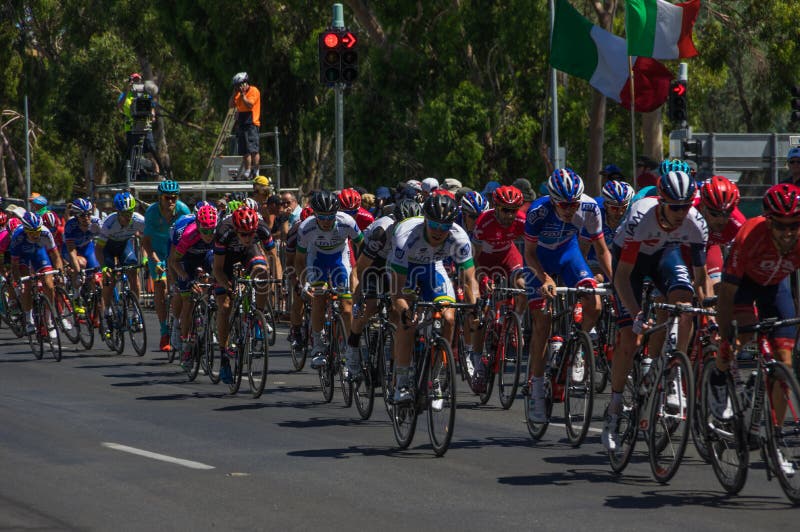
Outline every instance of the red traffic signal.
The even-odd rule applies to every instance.
[[[325,47],[330,49],[337,48],[340,43],[340,39],[338,33],[334,32],[326,32],[322,34],[321,40],[324,46]]]
[[[343,46],[349,49],[354,47],[358,41],[357,37],[348,31],[343,33],[342,32],[340,39]]]
[[[358,76],[358,56],[357,51],[358,37],[346,29],[333,29],[320,33],[318,38],[320,74],[319,80],[322,85],[330,86],[338,82],[343,82],[349,86]]]
[[[686,86],[680,83],[676,84],[672,87],[672,92],[677,96],[682,96],[685,94],[686,90]]]

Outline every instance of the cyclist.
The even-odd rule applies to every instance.
[[[411,379],[410,368],[415,330],[413,321],[414,317],[409,314],[410,304],[408,298],[419,288],[422,300],[456,302],[453,286],[444,268],[443,259],[452,258],[459,268],[460,283],[464,288],[466,302],[475,304],[478,291],[471,245],[469,237],[464,229],[454,223],[458,210],[458,203],[450,196],[439,194],[429,196],[422,207],[423,217],[411,217],[397,224],[392,237],[391,251],[388,257],[392,273],[393,321],[397,328],[395,335],[394,356],[396,382],[394,400],[400,403],[414,400],[409,385]],[[443,336],[451,340],[454,331],[455,309],[449,308],[443,312],[444,324]]]
[[[177,287],[182,299],[188,298],[197,275],[198,268],[210,274],[212,270],[214,233],[218,222],[218,213],[212,205],[208,204],[201,207],[195,216],[195,220],[190,222],[182,231],[174,250],[169,256],[168,263],[177,278]],[[181,306],[182,312],[179,319],[182,351],[181,363],[185,370],[191,356],[192,346],[188,340],[191,323],[193,307],[184,300]]]
[[[710,281],[715,290],[722,277],[723,263],[723,248],[731,244],[746,220],[746,218],[737,207],[740,197],[738,186],[722,176],[713,176],[700,186],[700,198],[695,201],[695,206],[707,221],[709,230],[707,249],[707,269]]]
[[[64,243],[65,243],[64,236],[65,229],[63,219],[55,213],[51,211],[48,211],[41,215],[42,221],[45,226],[52,234],[58,251],[63,255],[65,250]]]
[[[304,271],[305,282],[313,286],[325,286],[330,279],[331,287],[346,291],[341,297],[343,318],[346,330],[351,329],[352,301],[350,287],[352,269],[350,241],[357,246],[364,238],[353,217],[341,211],[338,197],[330,192],[323,190],[312,195],[310,204],[315,214],[303,221],[298,229],[298,239],[295,257],[295,270],[301,277]],[[313,297],[311,303],[311,325],[314,355],[311,362],[311,369],[320,369],[326,361],[321,339],[326,301],[324,297]],[[357,360],[347,359],[348,368],[353,368],[359,364]]]
[[[26,212],[22,218],[22,227],[17,228],[12,235],[9,250],[11,258],[11,270],[12,276],[16,282],[31,270],[38,274],[52,270],[53,266],[60,271],[63,267],[62,262],[51,233],[44,225],[40,216],[32,212]],[[32,292],[31,281],[23,283],[22,292],[22,306],[26,316],[26,331],[28,335],[35,332],[32,304]],[[43,280],[44,295],[52,302],[54,301],[54,276],[46,276]],[[57,331],[51,330],[49,335],[54,336]]]
[[[763,197],[764,215],[747,220],[736,237],[725,264],[719,289],[718,322],[721,339],[719,355],[716,359],[716,370],[711,377],[710,405],[713,415],[720,419],[728,419],[733,415],[723,372],[727,370],[732,356],[733,347],[729,341],[732,330],[731,321],[735,318],[740,325],[748,325],[774,316],[781,320],[795,317],[796,311],[789,284],[789,276],[800,267],[800,188],[785,183],[772,186]],[[796,331],[795,325],[774,330],[770,342],[776,359],[791,367]],[[781,390],[777,386],[770,399],[775,406],[777,420],[783,420],[787,402]],[[782,457],[782,466],[787,473],[794,474],[794,466]],[[753,302],[757,308],[758,318],[754,315]]]
[[[93,206],[91,202],[81,197],[72,201],[72,209],[75,213],[74,217],[67,221],[64,230],[64,236],[67,253],[65,257],[72,267],[71,278],[74,287],[78,288],[82,285],[80,271],[86,268],[100,268],[95,255],[95,238],[101,233],[101,221],[93,215]]]
[[[13,231],[9,223],[9,217],[5,211],[0,211],[0,255],[2,255],[0,262],[0,274],[7,275],[10,262],[10,255],[7,253]]]
[[[169,247],[170,228],[175,221],[182,216],[190,213],[189,208],[179,199],[180,187],[176,181],[166,180],[158,184],[158,201],[148,207],[144,215],[145,225],[142,245],[147,256],[147,262],[150,276],[154,283],[154,299],[156,312],[160,323],[160,351],[169,351],[169,328],[167,318],[166,298],[167,294],[167,270],[166,263]]]
[[[348,188],[341,191],[338,196],[341,210],[355,219],[360,230],[363,231],[371,224],[375,221],[375,217],[361,206],[362,199],[360,194],[354,188]]]
[[[493,191],[493,200],[494,208],[486,211],[477,218],[472,238],[474,258],[478,269],[478,277],[482,296],[488,296],[487,287],[498,274],[506,278],[510,286],[514,285],[518,288],[525,289],[525,279],[521,274],[524,267],[523,259],[514,241],[525,234],[525,214],[520,209],[524,201],[522,192],[514,186],[501,186]],[[485,328],[477,328],[473,333],[470,344],[465,346],[468,352],[474,350],[473,360],[474,372],[474,387],[481,391],[485,385],[485,362],[482,356],[485,334]],[[517,295],[515,308],[519,317],[524,313],[526,297]]]
[[[594,198],[600,210],[603,227],[603,234],[607,247],[611,247],[615,233],[621,222],[634,194],[633,187],[624,181],[610,180],[603,185],[601,196]],[[595,250],[592,246],[586,255],[588,264],[595,274],[602,274]]]
[[[347,358],[354,361],[353,371],[358,371],[357,357],[353,355],[359,347],[361,336],[368,320],[377,312],[378,304],[374,297],[380,294],[388,293],[390,287],[386,263],[391,247],[391,238],[397,224],[405,219],[421,215],[421,206],[416,201],[409,199],[402,199],[396,204],[392,215],[381,217],[368,227],[364,234],[364,243],[362,247],[362,252],[358,259],[356,269],[360,277],[358,286],[354,294],[354,300],[358,302],[362,301],[362,296],[369,297],[364,304],[358,303],[354,306],[351,330],[348,340],[348,347]]]
[[[230,216],[224,219],[218,224],[214,237],[214,257],[212,270],[216,281],[215,293],[218,305],[217,326],[219,344],[222,351],[220,377],[226,383],[232,382],[232,375],[228,359],[236,357],[236,351],[228,346],[229,328],[229,318],[231,310],[230,294],[233,287],[232,279],[234,264],[241,263],[252,278],[267,278],[270,271],[277,278],[281,278],[282,274],[280,262],[277,255],[277,248],[265,221],[259,218],[257,211],[245,206],[239,206]],[[266,301],[266,291],[256,290],[256,307],[263,309]]]
[[[117,266],[133,266],[139,263],[134,244],[134,236],[139,236],[144,229],[145,221],[142,215],[134,212],[137,203],[129,192],[122,192],[115,195],[113,202],[116,212],[112,213],[104,220],[95,244],[95,256],[98,263],[103,265],[103,269],[106,273],[109,268]],[[104,283],[102,291],[106,317],[109,318],[112,311],[111,306],[113,291],[113,283]],[[129,279],[131,290],[139,298],[139,275],[130,275]]]
[[[602,273],[611,278],[611,264],[610,255],[603,236],[600,210],[594,199],[584,194],[584,184],[579,175],[569,168],[561,168],[555,170],[546,183],[548,195],[534,201],[527,214],[525,229],[525,261],[533,276],[528,274],[526,282],[530,299],[529,304],[534,329],[530,346],[531,370],[528,376],[531,391],[530,398],[529,418],[534,422],[543,423],[547,421],[544,383],[546,341],[550,338],[551,316],[546,310],[546,301],[553,297],[556,285],[553,276],[560,276],[565,286],[586,287],[596,287],[596,282],[584,258],[577,238],[589,242],[594,246]],[[599,296],[583,297],[583,314],[582,329],[588,332],[593,328],[602,307]]]
[[[477,219],[482,213],[489,209],[489,205],[485,198],[478,192],[474,191],[469,191],[461,198],[460,205],[460,209],[455,219],[455,223],[465,230],[470,237],[474,230]]]
[[[708,279],[705,265],[708,230],[706,220],[692,205],[696,190],[696,184],[686,172],[672,171],[660,177],[658,185],[659,198],[646,197],[634,203],[614,238],[614,255],[616,262],[614,274],[619,333],[611,374],[612,396],[606,412],[602,441],[607,450],[615,450],[619,443],[619,417],[622,407],[622,394],[633,360],[633,355],[645,325],[641,305],[642,288],[645,277],[649,277],[669,303],[691,303],[694,292],[701,300],[708,292]],[[692,330],[693,315],[685,314],[680,317],[677,345],[680,351],[686,352]],[[681,251],[681,245],[689,246],[694,274],[694,285]],[[671,390],[667,397],[667,404],[679,404],[678,390]]]

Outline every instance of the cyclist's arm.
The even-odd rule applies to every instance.
[[[74,243],[68,240],[66,244],[69,255],[69,261],[75,271],[79,273],[80,269],[78,258],[78,254],[77,249]]]
[[[632,317],[635,317],[641,309],[636,300],[630,280],[634,265],[628,262],[620,261],[617,265],[616,271],[614,273],[614,286],[621,301]]]
[[[731,330],[731,325],[734,315],[734,297],[739,286],[724,280],[718,284],[717,321],[721,338],[724,342],[730,340]]]
[[[96,262],[102,266],[102,265],[106,264],[105,257],[105,241],[98,239],[95,243],[95,248],[94,250]]]
[[[711,294],[714,294],[710,279],[708,275],[706,266],[704,265],[699,267],[695,266],[694,269],[694,284],[698,300],[701,301]]]
[[[154,250],[152,244],[152,238],[148,235],[145,234],[142,239],[142,245],[144,250],[147,255],[149,260],[151,260],[155,262],[159,262],[160,260],[157,254]]]
[[[188,278],[188,274],[184,268],[182,260],[184,256],[182,253],[176,251],[170,255],[168,259],[168,266],[176,275],[182,281]]]
[[[479,291],[478,284],[475,275],[475,270],[474,265],[466,268],[459,268],[459,281],[463,288],[466,302],[473,304],[476,302]]]
[[[525,238],[525,260],[527,265],[533,272],[535,276],[543,282],[542,291],[543,295],[548,298],[553,297],[548,287],[549,286],[555,286],[555,282],[544,270],[540,262],[536,253],[537,246],[537,242],[529,238]]]
[[[611,254],[603,237],[602,236],[592,242],[596,254],[597,260],[601,269],[608,279],[612,278],[613,274],[611,266]]]
[[[224,270],[225,259],[225,255],[218,254],[214,254],[213,266],[212,267],[213,273],[217,283],[219,286],[229,290],[231,289],[231,282]]]
[[[393,282],[391,283],[392,291],[392,308],[394,321],[397,326],[403,325],[405,320],[406,323],[412,317],[407,315],[409,308],[409,303],[403,292],[403,288],[406,284],[406,274],[397,271],[392,268],[391,273]],[[406,315],[406,320],[403,319],[403,315]]]
[[[267,250],[267,258],[269,265],[271,271],[274,279],[282,279],[282,266],[278,256],[278,246],[274,245],[271,249]]]
[[[63,264],[61,256],[57,248],[54,247],[53,249],[47,251],[48,254],[55,269],[59,270],[63,272]]]
[[[305,273],[305,269],[307,254],[305,250],[298,248],[295,253],[294,263],[295,273],[298,283],[303,283],[303,277]]]
[[[363,278],[364,274],[369,267],[374,263],[373,259],[369,257],[363,252],[359,257],[356,264],[356,268],[359,276],[359,283],[353,295],[353,300],[358,302],[361,298],[362,292],[362,286],[364,285],[365,279]]]

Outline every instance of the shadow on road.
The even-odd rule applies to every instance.
[[[252,410],[257,410],[267,408],[284,408],[307,409],[313,407],[317,407],[325,403],[321,401],[304,402],[296,401],[268,401],[270,402],[246,403],[226,406],[214,409],[216,411],[229,411]]]
[[[173,401],[191,399],[205,399],[203,398],[220,399],[226,397],[228,393],[219,393],[195,392],[191,394],[173,394],[150,396],[136,397],[136,400],[151,401]]]
[[[335,426],[339,427],[350,426],[364,426],[367,422],[361,420],[342,418],[333,418],[311,417],[313,418],[302,420],[289,420],[277,423],[277,425],[283,427],[304,429],[309,428],[314,428]]]
[[[735,510],[773,510],[783,508],[793,508],[791,504],[780,497],[729,496],[720,492],[706,491],[659,490],[655,490],[642,492],[641,496],[610,496],[606,498],[605,505],[612,508],[621,509],[656,509],[666,507],[705,506]]]
[[[565,471],[549,472],[536,475],[527,475],[504,477],[497,478],[498,483],[503,484],[517,486],[536,486],[557,485],[566,486],[578,483],[607,483],[616,479],[613,473],[609,470],[589,469],[569,469]],[[626,483],[633,483],[652,482],[649,476],[626,476]]]
[[[349,446],[351,447],[327,449],[313,449],[298,451],[292,451],[287,453],[288,456],[308,458],[325,458],[344,459],[353,456],[391,456],[397,454],[395,450],[388,448],[362,447],[358,446]]]
[[[136,387],[158,385],[178,385],[187,383],[186,378],[178,380],[162,380],[140,381],[126,382],[116,383],[112,383],[111,386],[116,387]]]
[[[75,366],[76,368],[81,369],[109,369],[125,367],[134,366],[132,367],[163,366],[163,363],[159,362],[139,362],[135,363],[125,363],[107,364],[87,365]]]

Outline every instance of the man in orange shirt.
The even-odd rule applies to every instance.
[[[237,129],[237,140],[239,155],[243,155],[243,162],[241,179],[250,180],[258,175],[260,159],[259,150],[260,104],[260,92],[256,87],[249,84],[247,72],[239,72],[233,78],[233,93],[229,101],[229,108],[236,108],[238,112],[236,121]]]

